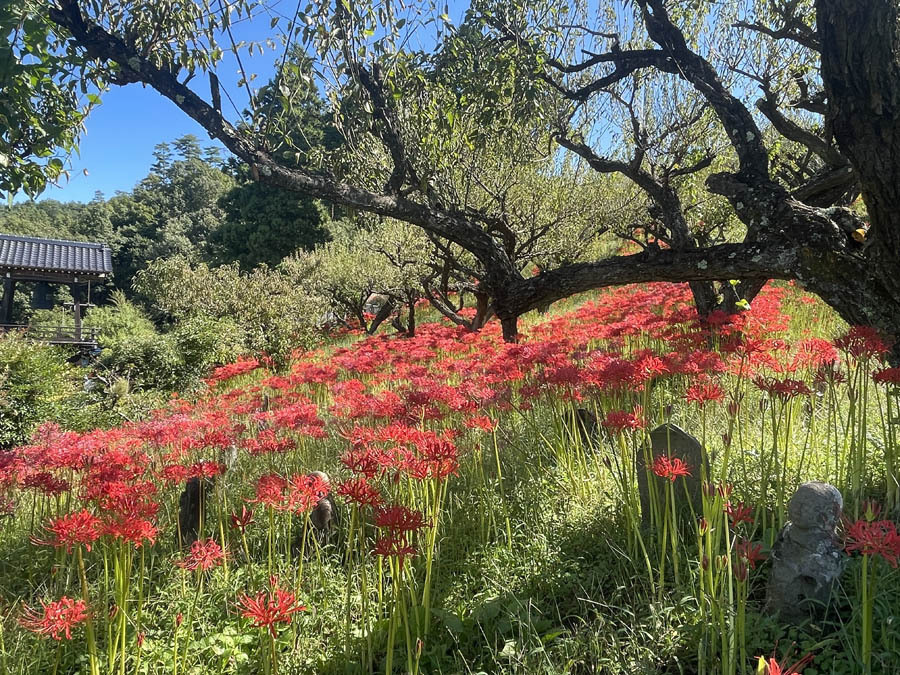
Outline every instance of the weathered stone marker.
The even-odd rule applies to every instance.
[[[179,528],[176,534],[176,546],[188,547],[199,538],[201,521],[205,518],[207,495],[212,488],[214,482],[210,479],[201,479],[193,476],[187,482],[179,498],[179,512],[178,516]]]
[[[701,465],[705,465],[707,476],[709,472],[709,464],[699,440],[673,423],[666,423],[657,427],[650,432],[651,461],[660,456],[678,457],[688,465],[692,475],[677,479],[674,494],[676,511],[680,517],[689,518],[692,512],[698,518],[702,513],[702,492]],[[636,459],[636,468],[641,506],[642,524],[647,525],[650,521],[650,498],[647,472],[643,452]],[[664,479],[651,476],[657,483],[657,494],[664,505]],[[691,501],[688,501],[683,487],[679,483],[684,480]]]
[[[329,494],[322,498],[312,510],[310,514],[310,521],[318,534],[320,542],[324,542],[332,528],[333,522],[335,515],[335,505],[329,491]],[[320,478],[330,488],[330,478],[326,473],[319,471],[313,471],[308,476]]]
[[[843,568],[844,558],[836,530],[841,516],[843,502],[841,493],[831,484],[815,481],[805,483],[799,487],[788,503],[788,521],[779,533],[772,550],[772,568],[767,593],[767,611],[789,621],[798,621],[807,618],[826,607],[830,599],[834,583],[840,575]]]

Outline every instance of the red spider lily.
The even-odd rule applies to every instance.
[[[655,458],[652,466],[652,470],[655,475],[673,482],[680,476],[686,477],[691,475],[688,465],[681,459],[676,457],[670,458],[664,455],[660,455]]]
[[[864,500],[861,505],[861,510],[863,517],[863,519],[869,522],[875,521],[881,513],[882,509],[881,504],[874,500]]]
[[[378,449],[366,444],[359,444],[346,451],[340,458],[341,463],[351,471],[359,474],[369,479],[373,478],[384,470],[384,463],[379,455]]]
[[[194,464],[188,469],[188,477],[196,477],[201,479],[206,478],[214,478],[222,474],[226,471],[225,465],[218,462],[206,461],[202,461]]]
[[[158,531],[156,526],[148,520],[136,517],[113,517],[104,522],[101,530],[103,534],[132,543],[135,548],[140,548],[145,542],[151,545],[155,543]]]
[[[287,437],[279,437],[274,429],[264,429],[254,438],[246,438],[241,441],[241,446],[245,449],[252,455],[259,455],[273,453],[284,453],[294,448],[296,444],[294,439]]]
[[[207,385],[211,386],[219,382],[251,372],[260,367],[260,362],[256,359],[242,359],[230,364],[216,368],[209,377],[204,380]]]
[[[733,528],[742,523],[753,523],[754,520],[752,507],[745,505],[742,501],[735,504],[728,502],[725,505],[725,510],[730,519]]]
[[[610,411],[601,423],[605,427],[613,430],[617,432],[630,431],[634,431],[644,427],[645,423],[641,418],[641,409],[638,407],[631,413],[624,411]]]
[[[83,599],[74,599],[64,596],[60,600],[49,603],[41,602],[41,610],[24,607],[22,616],[18,620],[20,624],[29,630],[41,635],[48,635],[58,642],[64,636],[66,640],[71,639],[71,629],[88,618],[88,608]]]
[[[284,503],[284,492],[288,482],[283,478],[275,474],[264,474],[257,479],[255,498],[245,500],[251,503],[258,503],[270,508],[280,509]]]
[[[190,551],[186,558],[175,563],[177,566],[190,571],[198,570],[205,571],[222,564],[225,556],[224,552],[217,542],[213,539],[209,539],[205,541],[196,540],[192,543]]]
[[[687,389],[685,395],[686,401],[696,403],[702,408],[706,403],[713,401],[718,401],[724,399],[725,393],[719,384],[715,382],[705,382],[693,385]]]
[[[23,488],[34,488],[49,496],[61,495],[70,489],[70,484],[65,479],[57,479],[51,472],[42,471],[25,476],[21,483]]]
[[[753,383],[760,389],[766,392],[770,395],[786,401],[799,395],[809,395],[813,391],[802,381],[791,379],[778,380],[773,378],[766,378],[758,376],[753,379]]]
[[[330,488],[328,483],[319,476],[307,475],[294,475],[287,484],[286,502],[283,508],[296,513],[304,513],[315,508],[322,499],[328,495]]]
[[[438,437],[424,436],[416,440],[417,454],[411,451],[401,452],[402,459],[399,467],[412,477],[421,480],[432,478],[442,480],[458,472],[458,451],[453,443]]]
[[[306,610],[306,606],[298,603],[296,597],[293,593],[279,588],[275,576],[269,579],[271,589],[258,592],[254,597],[244,593],[237,599],[242,612],[242,616],[252,620],[254,628],[267,628],[272,636],[276,637],[276,624],[281,623],[290,624],[293,614]]]
[[[810,664],[814,658],[814,654],[808,654],[790,666],[786,665],[786,657],[780,665],[774,657],[767,659],[760,656],[757,668],[757,675],[793,675],[801,673],[804,667]]]
[[[858,551],[863,555],[873,555],[880,556],[894,568],[898,567],[898,558],[900,558],[900,536],[893,522],[885,520],[872,522],[862,519],[851,524],[847,530],[845,548],[847,552]]]
[[[838,357],[838,353],[834,346],[828,341],[818,338],[811,338],[800,341],[797,345],[796,354],[791,365],[793,370],[803,367],[813,367],[817,368],[826,364],[831,364],[837,361]]]
[[[161,477],[170,482],[177,483],[186,482],[190,476],[190,467],[178,464],[170,464],[163,467],[161,474]]]
[[[396,557],[402,567],[406,559],[416,555],[415,547],[408,543],[405,534],[402,533],[380,538],[376,542],[373,551],[374,555],[385,557]]]
[[[895,385],[900,384],[900,368],[896,367],[889,368],[885,368],[878,371],[873,374],[873,379],[876,383],[883,384],[893,384]]]
[[[478,429],[489,433],[493,432],[496,427],[496,423],[488,416],[477,416],[471,417],[465,419],[464,423],[467,428]]]
[[[834,345],[839,349],[846,352],[857,359],[862,360],[875,356],[881,356],[890,350],[892,342],[879,334],[875,328],[867,326],[852,326],[846,335],[834,340]]]
[[[766,559],[762,552],[762,548],[761,544],[755,544],[748,540],[738,538],[734,544],[734,549],[736,557],[750,566],[750,569],[755,569],[757,563]]]
[[[394,534],[416,531],[426,526],[425,519],[422,513],[401,505],[392,505],[376,508],[374,514],[374,522],[376,526],[386,528]]]
[[[336,489],[337,494],[354,503],[361,507],[367,506],[372,507],[379,507],[383,502],[382,496],[378,489],[367,481],[365,477],[361,476],[343,482]]]
[[[847,377],[845,373],[837,368],[836,363],[829,363],[822,366],[817,370],[813,378],[814,384],[819,386],[839,384],[847,382]]]
[[[51,520],[45,529],[54,536],[50,541],[40,541],[35,539],[35,543],[51,545],[58,547],[65,546],[67,553],[71,553],[74,547],[83,544],[87,551],[91,551],[91,544],[100,537],[102,532],[102,520],[86,510],[82,510]]]
[[[230,519],[232,528],[237,529],[243,534],[244,534],[246,527],[253,521],[253,512],[242,505],[242,509],[240,514],[234,513],[230,514]]]

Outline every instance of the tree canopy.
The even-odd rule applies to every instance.
[[[232,44],[229,23],[239,17],[266,15],[266,4],[241,0],[224,7],[208,0],[186,3],[125,0],[28,2],[5,14],[15,65],[3,71],[15,77],[34,59],[47,61],[46,71],[24,87],[36,105],[68,111],[68,130],[77,130],[84,101],[66,93],[73,80],[88,90],[139,82],[158,90],[223,144],[258,182],[417,225],[435,245],[463,250],[480,293],[488,297],[508,339],[515,339],[518,315],[573,293],[612,284],[658,280],[689,281],[703,311],[721,304],[724,289],[737,288],[737,299],[751,300],[767,278],[797,279],[837,309],[846,320],[900,334],[900,130],[900,9],[894,0],[851,2],[844,0],[636,0],[632,3],[474,1],[458,27],[433,6],[386,2],[300,4],[291,16],[271,15],[272,37],[283,44],[277,77],[262,91],[254,91],[245,73],[251,110],[234,120],[223,113],[216,69]],[[586,259],[559,257],[529,277],[520,261],[536,234],[559,230],[558,212],[527,203],[552,192],[531,185],[525,198],[514,187],[538,174],[565,185],[566,165],[624,177],[644,195],[637,221],[616,228],[642,248],[638,254]],[[290,130],[290,117],[302,113],[312,80],[322,89],[341,148],[312,152]],[[46,155],[20,144],[4,151],[3,186],[33,189],[36,175],[56,178]],[[19,113],[7,119],[17,139],[27,134],[34,117]],[[50,133],[47,143],[65,150],[75,137]],[[194,83],[199,72],[210,75],[209,101]],[[849,206],[859,193],[866,213]]]

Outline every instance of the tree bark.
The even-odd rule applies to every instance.
[[[370,335],[373,335],[384,321],[391,315],[394,307],[393,301],[388,297],[381,306],[369,326],[366,332]]]

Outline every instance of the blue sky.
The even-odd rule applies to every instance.
[[[175,139],[189,133],[198,137],[203,145],[213,143],[203,129],[168,100],[150,88],[136,83],[124,87],[114,86],[102,96],[102,104],[94,109],[86,121],[86,130],[80,142],[80,152],[70,158],[70,180],[63,178],[58,187],[50,186],[38,199],[89,202],[99,190],[108,198],[118,191],[129,191],[146,175],[153,161],[152,152],[157,144]],[[226,90],[240,110],[247,106],[247,94],[245,89],[236,85],[240,77],[234,56],[227,54],[216,70],[223,93],[223,112],[232,123],[238,116],[224,95]],[[275,64],[281,57],[281,49],[274,51],[263,45],[265,51],[261,54],[255,50],[253,56],[248,55],[246,47],[240,50],[242,63],[247,71],[258,75],[251,85],[258,87],[266,83],[274,74]],[[233,22],[234,40],[263,42],[268,37],[274,37],[279,29],[271,29],[269,17],[263,14],[253,19]],[[190,84],[198,93],[209,101],[207,80],[205,74],[199,74]],[[452,20],[460,21],[469,3],[454,0],[450,2]],[[268,5],[276,8],[281,0],[275,0]],[[23,195],[18,195],[15,201],[28,199]]]
[[[86,121],[86,130],[80,142],[80,153],[71,157],[71,177],[67,182],[64,177],[58,187],[50,187],[38,198],[65,201],[90,201],[98,189],[108,198],[118,191],[129,191],[146,175],[153,160],[152,153],[156,145],[190,133],[198,137],[203,145],[212,143],[205,131],[171,102],[150,88],[137,84],[114,86],[102,96],[102,104],[93,110]],[[261,86],[273,75],[275,63],[281,54],[266,48],[262,55],[255,51],[251,58],[245,49],[241,50],[241,59],[248,72],[257,74],[253,87]],[[239,78],[238,67],[233,57],[227,57],[216,67],[222,88],[229,93],[239,108],[243,108],[247,100],[246,90],[237,86]],[[271,35],[268,17],[260,17],[252,22],[235,23],[234,28],[235,40],[261,40]],[[191,84],[208,101],[208,86],[204,74],[198,74]],[[238,117],[223,94],[223,110],[232,122]],[[22,194],[15,201],[27,199]]]

